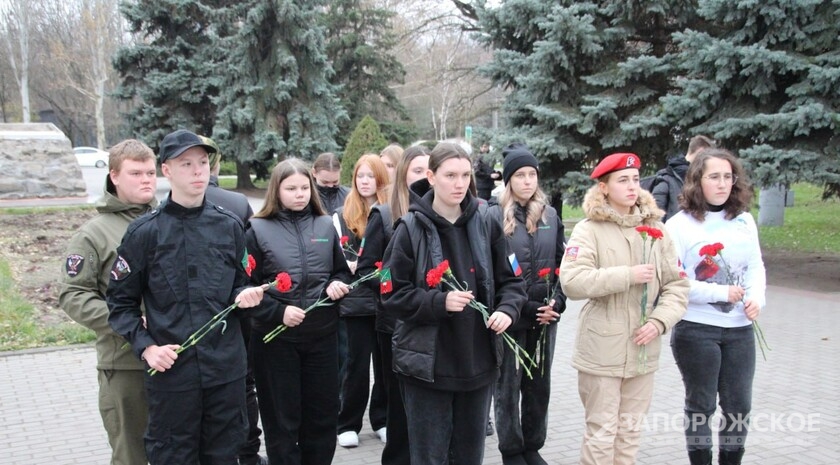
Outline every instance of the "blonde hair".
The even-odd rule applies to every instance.
[[[380,157],[387,157],[391,159],[396,167],[402,159],[404,154],[404,150],[400,145],[396,144],[390,144],[383,149],[379,154]]]
[[[256,218],[270,218],[286,208],[280,203],[279,196],[280,183],[287,178],[295,174],[301,174],[307,177],[309,181],[311,195],[309,205],[311,207],[313,216],[320,216],[325,214],[321,204],[314,178],[308,165],[300,159],[294,158],[289,158],[277,164],[272,171],[267,188],[263,207],[253,216]]]
[[[545,221],[545,213],[548,202],[548,198],[542,189],[537,185],[535,192],[528,201],[526,205],[526,218],[525,227],[527,232],[532,235],[536,232],[540,220]],[[504,190],[499,197],[499,204],[502,211],[503,226],[505,236],[511,236],[514,232],[517,224],[515,214],[517,203],[511,187],[511,183],[507,183]]]
[[[109,171],[119,172],[123,163],[127,159],[138,161],[155,160],[155,155],[152,149],[142,142],[135,139],[127,139],[113,146],[109,150]]]
[[[380,159],[378,155],[372,154],[361,156],[354,167],[350,191],[345,201],[342,215],[348,228],[356,237],[360,238],[364,236],[370,209],[365,199],[359,194],[356,184],[356,178],[359,170],[363,165],[367,165],[373,173],[376,184],[376,195],[377,203],[384,204],[388,198],[388,190],[389,176],[384,163]]]

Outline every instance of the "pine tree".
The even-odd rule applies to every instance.
[[[232,1],[160,0],[146,0],[122,3],[121,11],[129,25],[129,31],[140,39],[118,51],[112,62],[122,80],[114,92],[118,99],[137,103],[129,112],[127,117],[131,130],[153,147],[168,133],[175,129],[185,128],[201,134],[212,133],[215,116],[215,105],[212,100],[217,96],[220,82],[216,67],[222,58],[217,42],[226,22],[219,19]]]
[[[352,184],[352,177],[355,164],[362,155],[369,152],[378,153],[388,144],[387,140],[383,137],[379,125],[370,115],[363,117],[350,136],[341,162],[341,177],[340,181],[342,185],[348,186]]]
[[[234,156],[238,163],[238,187],[247,187],[251,179],[246,176],[248,164],[289,156],[311,159],[319,153],[338,149],[335,139],[339,123],[347,117],[338,100],[336,87],[328,81],[333,71],[325,54],[324,30],[321,26],[325,0],[251,0],[240,4],[242,21],[237,34],[222,44],[231,53],[222,68],[223,79],[214,136],[225,154]]]
[[[405,70],[393,52],[397,42],[391,22],[396,14],[383,8],[376,7],[366,0],[332,0],[324,17],[327,45],[326,52],[335,72],[330,82],[341,86],[338,95],[350,118],[340,125],[338,140],[339,145],[344,145],[350,129],[356,126],[366,114],[383,123],[382,128],[390,140],[408,141],[414,137],[415,131],[405,108],[397,98],[392,86],[404,83]]]
[[[674,125],[713,135],[724,146],[738,152],[752,169],[752,179],[761,186],[782,185],[806,179],[826,186],[826,194],[840,195],[840,41],[840,2],[827,0],[768,0],[760,2],[743,2],[732,0],[700,1],[699,14],[708,20],[708,27],[691,29],[677,35],[679,71],[678,90],[662,100],[664,112]]]
[[[618,151],[635,151],[652,168],[663,162],[666,155],[676,150],[679,141],[658,111],[658,98],[667,94],[671,86],[669,75],[672,66],[666,59],[670,41],[669,34],[695,19],[689,1],[618,2],[511,0],[496,8],[476,9],[483,40],[495,50],[494,60],[482,70],[498,85],[510,90],[502,112],[507,116],[510,129],[493,141],[497,147],[516,140],[526,142],[541,160],[541,184],[552,196],[555,207],[561,208],[561,191],[573,202],[581,200],[583,190],[591,184],[586,174],[604,155]]]

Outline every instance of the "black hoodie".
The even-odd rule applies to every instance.
[[[429,190],[409,206],[411,220],[399,222],[385,255],[385,266],[391,270],[393,292],[383,295],[384,310],[398,318],[394,336],[394,369],[405,381],[426,385],[430,388],[451,391],[470,391],[486,385],[496,380],[501,359],[501,343],[493,332],[487,328],[480,313],[468,305],[462,312],[448,312],[445,307],[446,293],[452,289],[445,282],[430,290],[425,280],[426,272],[445,259],[449,260],[451,271],[460,284],[473,292],[477,301],[487,305],[489,314],[499,310],[517,321],[520,308],[525,301],[524,282],[513,274],[506,257],[505,241],[500,223],[483,215],[479,210],[479,201],[469,193],[461,204],[462,216],[452,224],[432,209],[434,193]],[[418,182],[410,186],[419,195],[429,184]]]

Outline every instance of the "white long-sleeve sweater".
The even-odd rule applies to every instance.
[[[756,301],[761,308],[765,307],[766,276],[755,221],[748,211],[730,220],[726,220],[724,211],[707,213],[704,221],[700,222],[684,211],[680,211],[667,221],[666,226],[682,266],[690,280],[689,304],[684,320],[721,327],[733,328],[752,324],[745,315],[743,303],[731,304],[727,302],[729,284],[739,284],[746,289],[745,299]],[[724,247],[711,265],[699,252],[702,246],[720,242]]]

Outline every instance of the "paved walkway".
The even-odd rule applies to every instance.
[[[840,465],[840,449],[836,437],[840,430],[840,319],[840,294],[822,294],[772,287],[768,291],[768,307],[760,320],[773,350],[766,362],[759,359],[754,389],[753,428],[749,438],[745,463],[768,465],[797,464]],[[108,464],[109,450],[98,413],[94,349],[88,345],[70,348],[0,353],[0,464],[32,465],[39,464]],[[568,366],[579,302],[572,302],[561,323],[554,368],[548,439],[542,455],[552,464],[577,464],[582,428],[582,410],[577,392],[575,371]],[[654,400],[643,435],[643,442],[638,462],[642,464],[668,464],[685,463],[680,429],[683,387],[668,349],[663,351],[662,367],[657,375]],[[378,464],[382,446],[367,424],[357,449],[337,449],[334,464]],[[502,464],[494,435],[487,442],[484,464]]]

